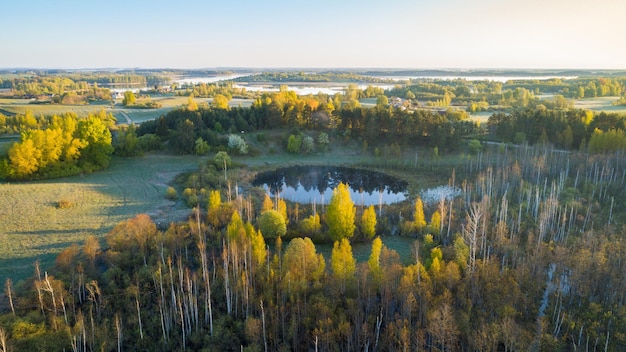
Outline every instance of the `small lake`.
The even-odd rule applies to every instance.
[[[408,198],[407,182],[383,173],[355,168],[326,166],[292,166],[268,172],[260,173],[252,183],[255,186],[264,188],[270,194],[275,195],[280,192],[280,198],[303,204],[328,204],[332,196],[332,191],[341,182],[349,184],[352,199],[356,205],[370,205],[389,204],[404,201]]]

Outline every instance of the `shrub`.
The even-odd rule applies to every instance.
[[[57,202],[57,208],[61,209],[65,209],[69,208],[73,206],[73,203],[70,201],[66,199],[62,199]]]
[[[167,190],[166,193],[166,197],[167,199],[172,201],[176,200],[178,196],[177,192],[175,188],[170,186]]]

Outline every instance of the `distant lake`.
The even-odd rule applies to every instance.
[[[194,85],[202,83],[208,84],[211,83],[239,78],[240,77],[244,77],[252,75],[247,73],[245,74],[227,74],[223,75],[207,76],[189,77],[179,78],[173,81],[173,83],[177,83],[179,85]]]
[[[315,95],[319,93],[330,95],[334,95],[337,93],[344,93],[350,83],[339,85],[341,83],[332,83],[338,86],[308,86],[292,85],[284,84],[287,86],[287,90],[292,91],[301,96],[310,94]],[[233,86],[236,88],[244,88],[249,91],[262,92],[276,92],[280,91],[280,87],[277,85],[267,83],[269,84],[237,84]],[[360,84],[357,85],[358,88],[364,90],[370,86],[378,87],[387,90],[394,88],[394,85],[386,84],[377,84],[373,83],[368,85]]]
[[[332,196],[332,191],[341,182],[349,184],[352,200],[357,205],[368,205],[389,204],[404,201],[407,197],[407,182],[386,174],[378,172],[346,167],[316,166],[293,166],[259,174],[252,183],[255,186],[262,187],[269,193],[273,195],[280,193],[281,198],[304,204],[328,204]]]
[[[462,75],[456,75],[444,76],[438,75],[440,76],[377,76],[377,77],[399,81],[411,79],[420,79],[443,80],[452,80],[461,79],[469,81],[494,81],[504,83],[510,80],[546,80],[558,78],[563,79],[575,79],[579,76],[560,76],[540,75],[518,76],[508,76],[488,75],[484,76]]]

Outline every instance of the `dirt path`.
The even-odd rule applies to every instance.
[[[134,123],[126,112],[122,111],[116,111],[124,117],[128,125],[134,124]]]

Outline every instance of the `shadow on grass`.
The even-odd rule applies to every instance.
[[[34,277],[35,273],[35,267],[34,263],[39,259],[41,272],[43,273],[52,269],[57,255],[55,254],[44,254],[40,255],[17,258],[0,259],[0,285],[3,289],[7,278],[9,278],[13,281],[13,285],[16,286],[21,282],[29,278]]]

